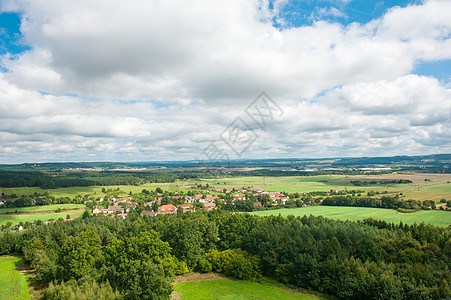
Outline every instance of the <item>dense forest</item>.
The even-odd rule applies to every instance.
[[[223,211],[215,211],[207,213],[203,212],[140,218],[135,212],[124,219],[91,217],[86,212],[82,219],[45,225],[38,224],[25,231],[19,232],[4,231],[0,235],[0,254],[21,253],[36,272],[36,280],[49,286],[42,293],[43,299],[68,299],[73,295],[97,295],[102,299],[131,299],[168,299],[171,292],[174,276],[190,271],[209,272],[221,272],[239,279],[257,279],[263,276],[270,276],[284,284],[337,296],[341,299],[445,299],[451,295],[449,284],[451,277],[451,228],[440,228],[424,224],[416,225],[390,224],[380,221],[368,220],[361,222],[332,221],[321,217],[260,217]]]
[[[48,172],[32,171],[28,172],[16,171],[0,171],[0,186],[5,188],[14,187],[40,187],[43,189],[52,189],[62,187],[85,186],[129,185],[139,185],[147,183],[173,182],[178,179],[196,178],[201,174],[192,172],[169,173],[165,172],[156,173],[144,172],[66,172]]]
[[[405,200],[401,199],[397,196],[393,197],[387,196],[382,196],[381,198],[367,197],[361,197],[349,195],[344,196],[342,195],[333,196],[327,197],[322,201],[322,205],[331,206],[344,206],[367,207],[383,208],[392,209],[427,209],[431,207],[435,208],[435,202],[428,200],[424,201],[414,200]]]

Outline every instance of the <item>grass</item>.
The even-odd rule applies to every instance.
[[[54,211],[57,209],[64,209],[69,210],[80,209],[85,207],[85,205],[81,204],[53,204],[55,205],[50,205],[34,206],[30,207],[10,208],[0,208],[0,214],[13,213],[16,211],[22,214],[39,212]]]
[[[362,220],[366,218],[370,218],[382,220],[389,222],[398,223],[401,221],[405,224],[421,223],[422,222],[436,226],[445,227],[451,224],[451,212],[445,211],[435,211],[431,210],[427,211],[423,210],[413,213],[401,213],[394,210],[387,209],[360,207],[316,206],[312,206],[308,207],[254,212],[252,214],[261,216],[274,215],[280,215],[285,217],[289,215],[300,216],[308,215],[321,216],[332,219],[347,220],[353,221]]]
[[[57,197],[66,197],[73,198],[79,195],[83,196],[87,195],[97,197],[102,197],[106,195],[102,191],[103,188],[107,189],[116,190],[118,187],[120,190],[119,196],[127,196],[130,192],[134,193],[138,193],[145,189],[151,189],[153,190],[158,187],[162,188],[163,190],[176,191],[181,189],[174,183],[148,183],[143,185],[138,186],[128,185],[100,186],[78,187],[74,187],[51,189],[42,189],[38,187],[5,188],[1,188],[5,194],[9,195],[14,194],[19,196],[24,195],[31,195],[35,193],[42,193],[47,192],[51,195]]]
[[[37,187],[13,188],[1,188],[5,194],[29,195],[35,192],[41,193],[48,191],[50,195],[57,197],[74,197],[78,195],[88,195],[96,197],[103,197],[102,188],[114,190],[120,188],[119,196],[126,196],[129,192],[136,193],[140,192],[144,189],[153,190],[157,187],[170,191],[189,190],[191,186],[198,184],[214,186],[214,188],[222,191],[224,188],[231,191],[234,187],[237,191],[243,187],[250,187],[267,191],[283,191],[291,193],[296,192],[329,191],[334,189],[339,190],[350,189],[367,191],[372,190],[381,192],[396,193],[404,193],[405,199],[426,200],[433,200],[438,201],[442,199],[451,200],[451,178],[451,174],[404,173],[392,173],[394,174],[372,175],[357,175],[353,176],[337,175],[309,176],[274,177],[244,177],[201,179],[194,179],[178,181],[174,183],[150,183],[139,186],[101,186],[61,188],[48,190],[43,190]],[[407,179],[413,182],[409,184],[396,184],[380,185],[354,186],[350,181],[357,180],[367,181],[376,180],[392,180],[394,179]],[[424,181],[428,179],[431,181]]]
[[[190,281],[177,284],[174,288],[181,300],[200,299],[221,299],[225,300],[232,299],[241,300],[254,299],[277,300],[283,299],[290,300],[296,300],[303,299],[308,300],[317,298],[297,292],[291,291],[269,284],[250,281],[243,281],[224,279],[220,280]]]
[[[4,208],[0,209],[0,225],[4,225],[10,222],[14,225],[18,224],[21,222],[28,222],[32,223],[36,220],[47,221],[51,219],[57,219],[61,218],[65,219],[68,214],[73,218],[80,217],[83,213],[85,209],[85,205],[81,204],[55,204],[57,205],[38,206],[19,208]],[[53,212],[60,207],[63,211],[59,213]],[[15,211],[16,209],[19,213],[10,213]],[[5,213],[9,212],[9,214]]]
[[[176,183],[180,186],[187,186],[199,183],[205,185],[206,183],[220,190],[224,189],[231,190],[232,188],[239,189],[249,186],[253,188],[269,191],[302,192],[339,190],[360,190],[367,191],[372,190],[391,194],[396,193],[403,193],[406,199],[425,200],[433,200],[438,201],[444,198],[451,201],[451,182],[451,174],[404,173],[393,173],[395,174],[372,175],[357,175],[353,176],[335,175],[287,177],[242,177],[190,180]],[[409,184],[398,184],[355,186],[350,182],[354,180],[368,181],[375,180],[393,180],[396,179],[407,179],[413,182]],[[431,181],[424,181],[427,177]]]
[[[17,300],[26,299],[30,299],[30,291],[28,285],[28,280],[27,276],[19,271],[17,267],[23,264],[21,259],[17,257],[7,256],[0,256],[0,299]]]

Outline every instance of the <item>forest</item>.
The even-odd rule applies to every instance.
[[[198,178],[199,174],[191,172],[170,173],[164,172],[157,173],[147,172],[83,172],[53,172],[31,171],[0,171],[0,186],[5,188],[14,187],[39,187],[43,189],[53,189],[62,187],[85,186],[131,185],[139,185],[147,183],[173,182],[178,179]]]
[[[382,221],[366,220],[361,222],[337,221],[311,216],[283,218],[279,216],[260,217],[220,210],[209,212],[199,212],[176,215],[161,215],[154,217],[142,217],[132,212],[126,219],[93,217],[86,213],[79,220],[44,225],[39,223],[25,231],[17,232],[5,231],[0,234],[0,254],[14,254],[23,255],[25,260],[35,271],[35,280],[47,286],[41,293],[43,299],[69,299],[74,295],[96,295],[101,299],[169,299],[175,276],[191,271],[224,273],[238,279],[257,280],[263,276],[271,277],[284,284],[336,296],[341,299],[445,299],[450,296],[451,228],[441,228],[422,224],[416,225],[390,224]]]

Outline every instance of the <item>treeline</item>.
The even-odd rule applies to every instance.
[[[322,170],[310,171],[286,170],[288,171],[269,169],[258,169],[260,170],[244,171],[240,171],[230,172],[234,176],[259,176],[276,177],[299,176],[309,176],[332,175],[375,175],[388,174],[393,171],[378,171],[376,172],[372,171],[370,172],[351,169],[347,169],[343,170],[339,169],[333,170]]]
[[[434,204],[434,201],[424,201],[427,206],[420,201],[414,200],[403,200],[399,198],[399,196],[392,197],[388,196],[382,196],[381,198],[369,197],[361,197],[349,195],[339,195],[335,196],[331,196],[327,197],[322,201],[322,205],[331,206],[343,206],[366,207],[384,208],[391,209],[416,209],[427,208]]]
[[[85,186],[129,185],[140,185],[146,183],[154,183],[173,182],[178,179],[198,178],[199,174],[186,172],[180,173],[140,173],[106,172],[52,172],[50,173],[37,171],[31,172],[0,171],[0,186],[5,188],[16,187],[39,187],[43,189],[51,189],[63,187]]]
[[[0,234],[0,255],[16,253],[23,254],[26,261],[34,268],[37,280],[50,285],[42,294],[44,299],[68,299],[67,295],[98,295],[104,292],[112,299],[169,299],[175,275],[190,271],[211,272],[222,272],[240,279],[250,279],[262,276],[270,276],[283,283],[297,287],[334,295],[341,299],[445,299],[451,295],[448,282],[451,278],[451,228],[440,228],[424,224],[416,225],[393,224],[371,220],[360,222],[333,221],[319,217],[259,217],[246,214],[234,214],[221,211],[206,213],[192,213],[141,218],[136,214],[131,214],[124,220],[118,219],[89,217],[71,222],[35,226],[26,231],[18,232],[4,232]]]
[[[349,182],[355,186],[360,186],[375,185],[379,184],[383,185],[392,184],[403,184],[414,183],[410,180],[404,179],[401,179],[397,180],[373,180],[369,181],[363,180],[354,180]]]

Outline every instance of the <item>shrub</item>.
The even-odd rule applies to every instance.
[[[211,270],[222,273],[223,272],[228,275],[232,276],[238,279],[250,279],[262,276],[261,275],[260,268],[260,260],[255,256],[250,255],[245,251],[238,249],[232,250],[227,250],[220,252],[216,250],[212,250],[207,253],[206,254],[207,261],[211,264]],[[207,263],[204,263],[207,270],[209,267]]]

